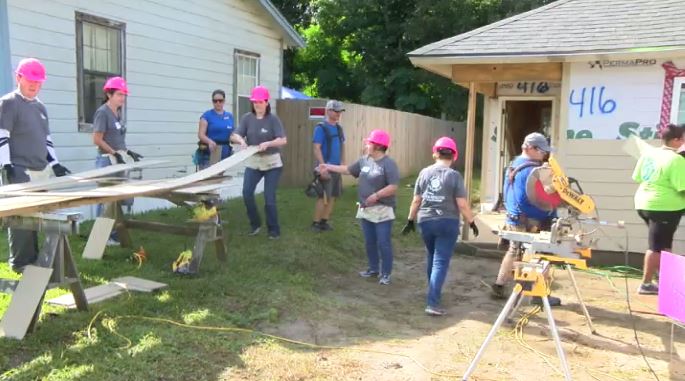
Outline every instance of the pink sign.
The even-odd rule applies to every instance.
[[[682,323],[685,323],[685,256],[678,255],[662,251],[660,261],[659,287],[658,306],[659,312],[669,317]]]

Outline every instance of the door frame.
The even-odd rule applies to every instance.
[[[552,105],[550,132],[550,139],[553,146],[558,142],[559,120],[559,108],[560,98],[557,96],[536,96],[504,96],[498,97],[497,110],[495,120],[497,120],[499,125],[497,131],[496,141],[494,143],[498,152],[497,159],[494,163],[490,164],[495,166],[494,172],[496,177],[493,182],[487,181],[497,187],[494,191],[495,195],[499,194],[503,186],[503,172],[505,167],[509,164],[510,159],[510,155],[505,144],[503,152],[500,148],[503,140],[506,127],[504,119],[505,114],[506,102],[511,101],[551,101]]]

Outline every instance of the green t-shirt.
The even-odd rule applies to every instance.
[[[676,211],[685,209],[685,159],[674,151],[667,148],[662,148],[650,150],[639,159],[632,176],[633,180],[640,183],[639,187],[634,197],[635,208],[639,210],[660,211]]]

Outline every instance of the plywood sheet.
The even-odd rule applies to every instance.
[[[102,258],[107,241],[109,238],[113,228],[115,221],[114,219],[100,217],[96,219],[91,231],[83,253],[83,258],[88,259],[100,260]]]
[[[167,284],[153,281],[141,278],[130,276],[121,277],[113,279],[110,283],[114,284],[126,290],[132,291],[147,292],[152,292],[164,288],[168,286]]]
[[[29,265],[25,267],[22,277],[17,287],[14,292],[12,299],[0,323],[0,331],[2,331],[2,336],[21,340],[26,334],[32,319],[41,301],[53,271],[52,269]]]
[[[115,297],[126,291],[123,288],[115,284],[109,283],[84,289],[84,291],[88,304],[94,303]],[[68,293],[46,301],[50,304],[61,306],[68,308],[76,308],[76,304],[72,294]]]

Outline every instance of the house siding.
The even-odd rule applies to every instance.
[[[623,122],[632,122],[640,124],[638,131],[647,132],[655,130],[660,118],[665,72],[661,65],[666,60],[660,59],[653,64],[639,67],[590,68],[589,63],[574,63],[565,65],[569,73],[567,89],[561,103],[567,114],[561,127],[562,131],[570,130],[569,137],[581,130],[590,130],[593,134],[593,139],[579,139],[565,138],[560,140],[559,155],[568,176],[576,178],[581,182],[584,192],[592,196],[596,203],[600,219],[611,222],[625,221],[625,229],[605,227],[597,235],[599,239],[597,246],[600,250],[622,251],[628,235],[628,250],[635,252],[641,252],[647,249],[647,228],[634,210],[633,197],[638,185],[630,178],[637,160],[624,151],[625,140],[619,129]],[[616,102],[616,109],[610,113],[596,112],[589,115],[588,109],[589,95],[586,99],[585,114],[580,118],[579,105],[572,104],[571,91],[575,90],[573,103],[579,103],[579,89],[605,86],[605,101],[610,100]],[[685,231],[682,224],[674,239],[673,250],[677,252],[685,252]],[[673,57],[672,61],[679,67],[685,67],[685,59]],[[660,145],[659,140],[649,139],[649,143],[656,146]]]
[[[254,2],[237,0],[153,1],[82,2],[74,0],[28,1],[8,0],[9,29],[12,67],[23,57],[32,56],[41,59],[47,67],[48,78],[40,95],[48,110],[52,133],[61,161],[75,172],[93,168],[95,152],[90,133],[78,133],[76,42],[75,11],[125,23],[125,75],[131,92],[126,105],[127,145],[148,158],[168,160],[172,163],[163,168],[145,169],[145,178],[168,177],[195,170],[190,159],[197,140],[197,121],[202,112],[211,108],[210,95],[214,89],[220,88],[227,92],[226,110],[234,111],[233,82],[233,55],[235,48],[260,54],[260,81],[276,95],[280,92],[282,36],[264,9]]]

